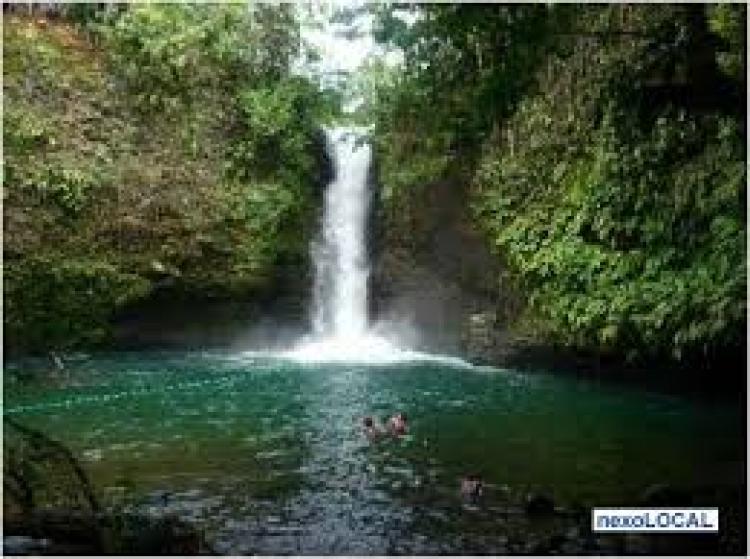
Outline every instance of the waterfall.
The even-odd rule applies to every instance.
[[[327,132],[328,145],[335,171],[334,177],[326,192],[323,218],[319,237],[312,245],[312,256],[315,272],[315,280],[313,298],[313,332],[320,337],[343,338],[357,338],[365,335],[368,323],[367,310],[367,285],[369,272],[366,243],[366,224],[371,195],[368,186],[368,172],[371,158],[370,145],[359,141],[360,134],[350,129],[334,129]]]
[[[333,179],[327,187],[319,232],[310,249],[315,275],[313,288],[312,323],[311,333],[303,338],[293,349],[283,353],[285,357],[304,362],[340,362],[383,363],[420,360],[440,361],[465,366],[465,362],[457,358],[428,354],[401,348],[390,339],[399,338],[399,329],[392,324],[380,324],[378,328],[371,327],[368,315],[368,284],[369,268],[367,244],[367,223],[372,195],[368,184],[371,150],[361,129],[336,128],[327,131],[328,148],[335,171]]]
[[[369,325],[368,312],[368,284],[369,268],[366,231],[370,204],[372,196],[368,184],[371,150],[361,130],[348,128],[336,128],[327,131],[328,147],[335,171],[334,176],[326,191],[320,231],[311,248],[315,277],[313,289],[312,333],[288,354],[296,359],[315,361],[386,361],[404,358],[405,353],[384,338],[373,332]]]

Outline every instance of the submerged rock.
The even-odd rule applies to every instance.
[[[18,535],[3,536],[3,555],[18,555],[39,554],[45,551],[49,546],[50,542],[46,539],[39,539],[27,536]]]
[[[105,513],[97,515],[85,514],[72,510],[60,509],[39,512],[27,517],[15,516],[5,519],[3,548],[4,554],[15,555],[44,553],[56,555],[79,554],[101,554],[192,555],[210,551],[210,547],[200,531],[190,523],[172,516],[155,517],[137,514],[117,513]]]
[[[490,360],[496,348],[497,342],[497,336],[498,320],[496,312],[490,310],[471,314],[465,324],[462,334],[462,341],[464,346],[464,350],[469,358],[478,361]]]
[[[543,494],[531,494],[527,497],[524,509],[527,515],[535,517],[549,516],[555,514],[555,506],[554,501],[550,496]]]

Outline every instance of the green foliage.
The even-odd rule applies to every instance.
[[[407,10],[414,22],[410,24],[387,4],[373,8],[377,16],[376,35],[380,40],[403,50],[405,64],[395,72],[376,64],[370,67],[361,87],[366,100],[361,110],[374,120],[377,129],[376,146],[381,162],[383,183],[393,190],[407,189],[420,181],[437,179],[450,169],[446,162],[459,163],[462,157],[471,157],[473,152],[492,131],[495,121],[510,113],[528,84],[547,42],[548,21],[559,9],[541,5],[517,6],[495,5],[412,5]]]
[[[118,270],[115,266],[95,261],[61,259],[50,257],[31,257],[22,262],[6,263],[4,271],[4,303],[5,335],[8,343],[26,349],[51,346],[65,348],[99,342],[106,338],[108,326],[107,321],[113,311],[134,300],[144,296],[149,290],[149,283],[139,276]]]
[[[301,261],[306,253],[314,179],[319,170],[314,138],[319,119],[334,112],[337,99],[322,94],[307,81],[289,76],[289,62],[297,47],[297,26],[289,6],[145,4],[67,14],[68,19],[44,22],[12,15],[4,21],[5,268],[6,274],[6,338],[11,348],[29,350],[90,344],[106,335],[106,322],[123,302],[147,295],[154,286],[202,295],[241,296],[272,288],[278,264]],[[54,248],[57,257],[41,259]]]
[[[53,137],[53,131],[47,122],[32,112],[24,111],[10,106],[4,115],[3,144],[6,150],[25,152],[35,148],[43,147],[54,141]]]
[[[413,6],[417,22],[410,26],[385,7],[381,16],[383,38],[404,48],[405,62],[402,72],[369,69],[388,78],[368,99],[364,109],[374,118],[376,143],[385,191],[403,194],[385,199],[391,215],[420,210],[402,199],[440,175],[453,175],[455,183],[470,184],[474,216],[512,272],[529,304],[517,323],[531,325],[534,336],[566,345],[628,357],[667,356],[679,359],[738,346],[745,335],[745,141],[734,98],[722,92],[739,90],[743,99],[745,6],[560,6]]]
[[[272,285],[274,268],[276,263],[300,258],[307,248],[307,236],[306,229],[311,218],[302,192],[296,192],[277,182],[255,182],[250,186],[241,182],[229,182],[222,185],[222,198],[215,209],[222,219],[207,226],[193,246],[179,248],[176,254],[180,259],[181,283],[189,287],[191,291],[202,294],[225,295],[240,294]]]
[[[159,5],[143,4],[129,9],[111,25],[104,25],[99,29],[110,47],[113,58],[136,102],[141,108],[156,110],[176,110],[184,104],[192,104],[202,99],[199,93],[207,88],[273,82],[284,76],[297,44],[296,30],[289,9],[257,6],[251,14],[247,6],[240,4],[206,5]]]
[[[6,110],[4,126],[4,144],[7,155],[5,170],[5,184],[14,189],[22,191],[29,199],[41,204],[56,206],[69,215],[76,214],[82,210],[88,199],[89,192],[101,182],[101,174],[94,165],[62,155],[56,148],[58,141],[50,123],[32,110],[21,110],[14,106]],[[45,156],[38,157],[43,151]]]
[[[16,24],[5,28],[6,49],[4,59],[7,64],[4,73],[6,93],[10,102],[6,104],[3,121],[6,200],[23,199],[25,203],[46,205],[60,210],[66,217],[79,214],[89,200],[91,192],[106,181],[106,165],[102,165],[100,153],[91,153],[76,134],[68,135],[64,134],[65,120],[70,117],[63,95],[58,97],[53,93],[58,91],[66,97],[73,88],[88,91],[98,85],[96,78],[92,76],[94,64],[89,60],[81,64],[77,56],[67,55],[65,42],[70,41],[69,28],[58,29],[55,34],[42,34],[35,26]],[[36,99],[42,100],[46,103],[37,103]]]
[[[566,345],[622,354],[630,358],[666,355],[679,359],[687,354],[708,353],[738,342],[745,320],[745,143],[737,120],[717,113],[700,115],[668,106],[644,113],[636,102],[643,72],[653,72],[653,65],[642,65],[643,51],[636,42],[626,46],[602,47],[602,68],[590,72],[567,99],[552,88],[524,102],[506,128],[507,136],[519,138],[511,148],[508,142],[485,153],[476,174],[476,215],[519,276],[533,312],[541,321],[544,334]],[[571,56],[561,69],[570,73],[575,56]],[[598,112],[601,120],[582,119]],[[653,43],[644,40],[645,48],[653,51]],[[590,95],[595,86],[600,93]]]
[[[504,202],[487,213],[496,217],[491,226],[499,245],[521,277],[534,309],[546,319],[552,334],[566,344],[622,353],[655,355],[671,352],[677,358],[689,350],[714,348],[731,339],[745,321],[744,225],[740,202],[745,179],[741,137],[729,120],[697,123],[678,115],[659,119],[650,134],[624,140],[611,123],[603,123],[592,158],[578,162],[569,171],[553,180],[546,196],[523,200],[524,184],[492,162],[480,179],[490,189],[484,194],[490,204],[499,198]]]
[[[722,71],[732,78],[738,81],[744,81],[747,69],[746,54],[746,37],[747,15],[746,4],[714,4],[708,8],[709,14],[709,24],[711,29],[722,41],[722,45],[717,54],[717,61]]]
[[[301,178],[310,176],[313,171],[314,160],[311,156],[311,147],[313,143],[314,117],[312,110],[314,94],[307,81],[296,79],[282,82],[270,87],[244,90],[240,93],[239,102],[242,129],[241,140],[234,144],[231,151],[232,175],[244,179],[254,176],[265,177],[276,174],[282,176],[282,181],[290,185]]]

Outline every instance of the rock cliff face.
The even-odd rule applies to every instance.
[[[113,318],[111,346],[119,349],[222,348],[241,350],[284,346],[300,336],[306,329],[306,315],[309,296],[309,267],[306,261],[277,266],[273,283],[263,293],[255,292],[245,295],[205,296],[198,293],[185,293],[166,288],[157,290],[147,298],[125,308]]]
[[[476,362],[498,362],[508,347],[509,329],[520,310],[519,296],[512,288],[499,258],[473,224],[469,214],[466,187],[457,181],[445,180],[416,188],[398,200],[383,201],[379,196],[375,197],[372,242],[373,264],[371,277],[372,307],[375,320],[390,323],[406,331],[409,342],[425,350],[463,355]]]

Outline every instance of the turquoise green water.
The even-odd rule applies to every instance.
[[[561,506],[614,506],[630,504],[649,484],[664,483],[689,490],[707,485],[739,485],[744,471],[743,415],[739,409],[568,377],[423,362],[383,365],[305,365],[273,358],[222,353],[123,353],[71,358],[64,372],[53,378],[34,374],[28,363],[5,366],[5,413],[68,444],[81,458],[102,496],[127,498],[146,510],[169,510],[197,522],[215,539],[218,552],[259,553],[460,553],[467,550],[467,537],[478,552],[506,551],[513,524],[523,522],[511,513],[529,492],[545,491]],[[408,413],[411,431],[403,439],[369,443],[359,425],[364,414],[383,419],[397,410]],[[460,476],[478,471],[489,485],[484,505],[476,510],[462,505],[457,493]]]

